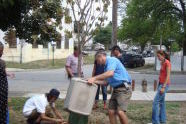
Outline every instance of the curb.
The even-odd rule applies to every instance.
[[[139,91],[134,91],[132,94],[132,96],[130,100],[133,101],[153,101],[153,100],[155,96],[156,92],[148,92],[144,93]],[[173,102],[179,102],[186,101],[186,93],[167,93],[166,96],[166,101]],[[40,95],[43,93],[27,93],[19,97],[23,97],[26,98],[31,97],[35,95]],[[64,91],[60,94],[59,98],[61,99],[65,99],[66,95],[66,91]],[[112,94],[108,94],[108,99],[110,99],[111,95]],[[102,96],[101,98],[102,95],[100,95],[100,97],[101,99],[99,100],[102,100]]]

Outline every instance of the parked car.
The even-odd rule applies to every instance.
[[[152,50],[145,50],[147,51],[143,51],[142,55],[144,56],[142,57],[153,57],[154,55],[154,51]]]
[[[86,56],[89,54],[87,51],[82,51],[82,53],[85,57]]]
[[[100,49],[104,49],[105,51],[105,46],[103,44],[97,43],[95,44],[94,45],[94,50],[96,51]]]
[[[122,59],[123,62],[121,63],[123,63],[125,67],[130,67],[134,68],[144,66],[145,64],[145,59],[141,56],[143,55],[138,54],[124,53],[126,54],[122,54],[123,59],[122,57],[123,61]]]

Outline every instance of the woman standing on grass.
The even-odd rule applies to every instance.
[[[8,83],[7,76],[9,76],[13,78],[14,76],[14,74],[10,74],[6,73],[6,67],[5,63],[1,58],[1,57],[3,53],[4,47],[2,43],[0,41],[0,124],[7,124],[7,119],[8,103]]]
[[[161,66],[159,78],[159,84],[156,95],[153,102],[152,115],[152,123],[155,124],[166,124],[166,110],[165,99],[165,95],[169,87],[170,83],[170,78],[171,66],[170,59],[169,55],[164,51],[161,50],[157,51],[157,56],[160,62],[161,62]]]

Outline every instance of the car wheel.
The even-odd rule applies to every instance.
[[[142,65],[142,63],[140,63],[139,62],[138,67],[141,67]]]
[[[144,60],[141,65],[144,66],[145,64]]]
[[[133,68],[136,68],[137,66],[137,64],[135,62],[133,65]]]

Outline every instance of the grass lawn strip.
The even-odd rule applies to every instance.
[[[129,118],[129,123],[132,124],[146,124],[151,122],[152,106],[152,102],[140,101],[131,101],[129,104],[128,110],[127,114]],[[186,122],[186,106],[184,102],[167,102],[167,123],[170,124],[185,124]],[[25,118],[23,117],[22,112],[23,107],[24,103],[26,100],[26,98],[11,98],[10,102],[9,100],[10,118],[10,124],[26,124]],[[92,112],[92,113],[89,117],[89,124],[109,124],[108,111],[103,109],[103,105],[102,102],[98,102],[100,107]],[[66,121],[68,118],[68,113],[63,110],[63,105],[64,101],[62,100],[58,100],[56,105],[57,107],[63,115]]]

